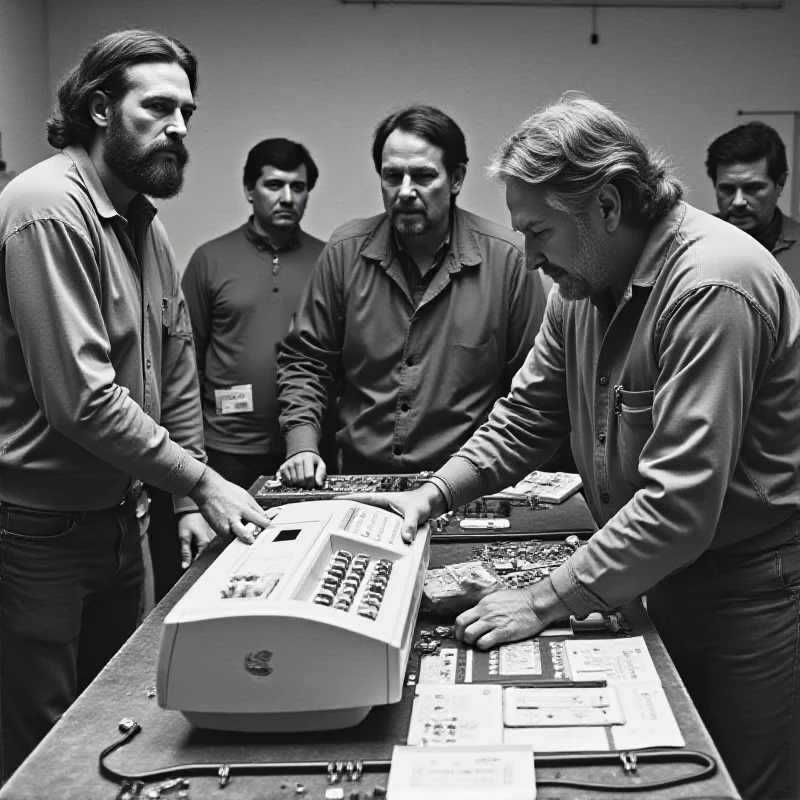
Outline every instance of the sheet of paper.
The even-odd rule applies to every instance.
[[[510,727],[559,727],[621,725],[625,723],[625,718],[614,688],[586,688],[582,687],[562,688],[523,688],[512,687],[504,689],[504,724]]]
[[[504,742],[508,745],[528,744],[533,747],[534,752],[584,752],[607,751],[612,749],[609,740],[606,727],[569,727],[567,728],[506,728],[504,732]]]
[[[418,684],[456,684],[456,673],[459,657],[459,649],[442,647],[437,652],[423,655],[420,660]]]
[[[605,679],[609,685],[644,683],[661,683],[643,636],[618,639],[574,640],[564,641],[571,675],[574,681],[582,680]]]
[[[535,639],[501,645],[497,654],[500,675],[540,675],[542,671],[542,662],[539,642]],[[494,655],[494,650],[490,655]]]
[[[489,745],[502,744],[503,736],[502,686],[497,685],[457,684],[453,685],[417,685],[407,740],[408,745],[428,746],[447,745]]]
[[[673,713],[663,689],[659,683],[650,684],[622,685],[616,687],[620,702],[626,718],[626,725],[612,728],[611,733],[615,748],[621,750],[631,750],[655,747],[684,747],[685,743]]]
[[[500,746],[493,747],[453,747],[427,748],[394,746],[387,791],[388,800],[509,800],[535,800],[536,792],[533,749],[529,746]]]

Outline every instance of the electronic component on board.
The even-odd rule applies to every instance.
[[[510,527],[510,520],[503,518],[469,518],[460,521],[460,527],[464,530],[491,530],[506,529]]]
[[[308,488],[287,486],[278,478],[271,476],[261,476],[250,489],[250,493],[263,508],[269,508],[295,502],[334,499],[338,496],[357,493],[390,492],[409,491],[420,487],[433,474],[430,472],[401,474],[337,475],[328,476],[323,486],[318,488]]]
[[[198,727],[248,731],[291,731],[335,729],[359,724],[374,705],[399,702],[429,556],[429,537],[426,525],[409,545],[402,540],[403,517],[385,510],[352,501],[332,500],[287,505],[279,510],[251,546],[235,539],[166,616],[158,664],[157,691],[160,706],[180,710]]]

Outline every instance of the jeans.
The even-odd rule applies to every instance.
[[[22,508],[0,503],[0,783],[6,781],[83,690],[136,629],[143,581],[142,553],[134,500],[109,509],[85,512],[55,512]]]
[[[800,515],[796,514],[775,528],[737,544],[704,553],[695,563],[661,581],[648,595],[648,612],[743,798],[800,798]]]

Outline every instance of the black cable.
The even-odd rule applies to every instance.
[[[660,749],[631,753],[623,752],[561,753],[536,754],[536,766],[551,768],[586,766],[623,766],[627,774],[632,774],[641,763],[699,764],[703,769],[688,774],[656,781],[637,783],[603,783],[566,779],[537,778],[536,786],[558,786],[600,791],[629,792],[666,788],[709,778],[717,772],[717,765],[714,758],[703,752],[692,750],[672,750]],[[142,731],[141,724],[132,720],[125,720],[119,724],[124,735],[101,752],[99,759],[99,769],[102,776],[115,783],[140,781],[147,782],[187,776],[206,776],[219,778],[222,786],[234,775],[272,775],[327,774],[330,770],[331,761],[283,762],[249,762],[225,764],[202,763],[177,765],[138,773],[121,773],[109,767],[105,762],[107,757],[130,741]],[[391,760],[358,761],[363,772],[387,773],[390,769]]]

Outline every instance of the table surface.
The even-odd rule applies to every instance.
[[[109,757],[109,765],[123,773],[197,762],[228,763],[390,759],[393,746],[404,742],[410,716],[413,687],[405,687],[403,701],[392,706],[376,707],[362,724],[349,730],[306,734],[245,734],[196,730],[179,712],[160,709],[154,694],[157,661],[163,618],[220,553],[225,543],[218,539],[196,562],[0,791],[0,800],[42,800],[49,798],[84,800],[112,800],[119,788],[99,775],[98,762],[100,751],[119,738],[118,722],[128,716],[142,724],[142,731],[131,743]],[[739,798],[735,787],[645,612],[638,602],[625,608],[636,635],[644,635],[688,748],[700,750],[716,758],[719,768],[713,778],[664,790],[631,795],[664,798]],[[328,785],[323,775],[289,775],[279,776],[235,776],[224,790],[213,777],[190,777],[190,799],[211,798],[234,800],[287,800],[298,797],[323,798]],[[632,778],[625,778],[620,767],[584,767],[561,770],[562,775],[594,781],[635,783],[671,777],[697,768],[689,766],[647,765]],[[467,559],[476,541],[433,544],[431,567]],[[346,800],[354,791],[370,798],[373,787],[386,785],[387,774],[365,773],[359,783],[342,783]],[[539,787],[538,797],[614,797],[616,793]],[[537,765],[537,776],[556,777],[558,770]],[[297,782],[306,788],[304,795],[296,794]],[[560,512],[551,514],[555,526]]]

